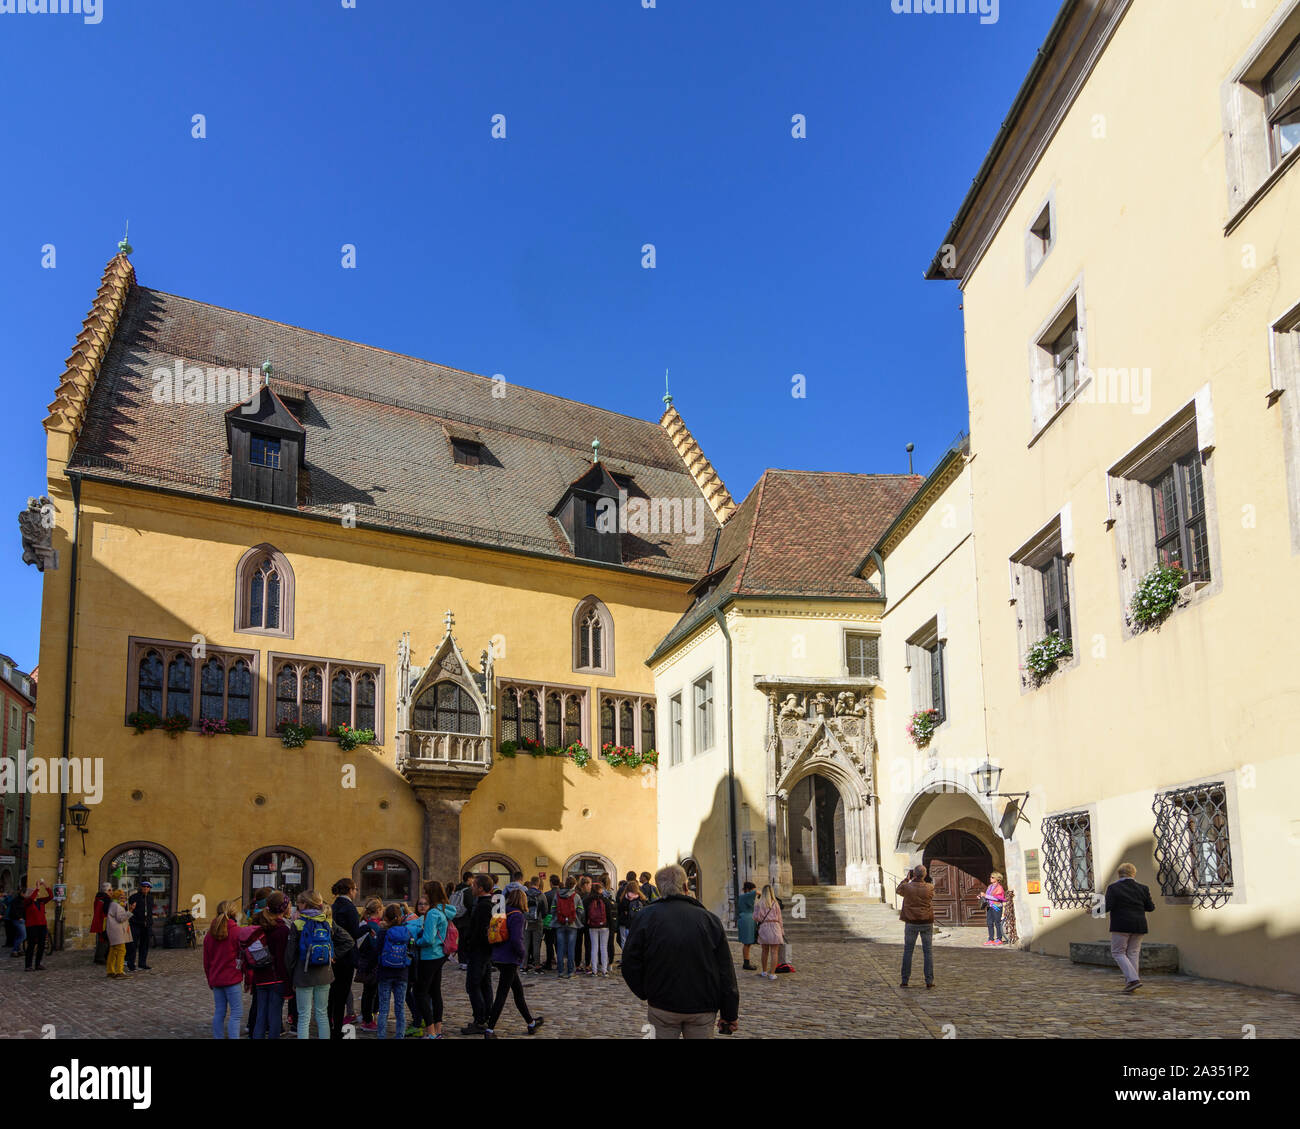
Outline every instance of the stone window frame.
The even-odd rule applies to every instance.
[[[309,740],[337,742],[337,738],[328,735],[331,707],[330,690],[334,676],[341,668],[352,675],[351,725],[355,727],[356,711],[356,677],[363,673],[371,674],[375,681],[375,747],[384,745],[384,695],[385,665],[358,661],[271,651],[266,654],[267,689],[265,711],[267,736],[277,737],[277,724],[275,720],[277,705],[277,682],[281,666],[286,663],[297,665],[297,701],[301,720],[302,690],[302,676],[305,670],[314,666],[322,670],[322,720],[325,731],[314,736]]]
[[[1268,396],[1269,407],[1281,402],[1284,464],[1286,480],[1292,555],[1300,554],[1300,302],[1270,326],[1271,391]]]
[[[234,632],[241,634],[255,634],[290,640],[294,638],[295,579],[293,570],[286,555],[269,543],[261,543],[250,548],[242,555],[236,567]],[[272,629],[251,625],[251,582],[259,564],[268,559],[273,563],[281,580],[280,605],[280,627]]]
[[[572,672],[577,673],[612,676],[615,672],[614,651],[614,625],[613,618],[606,605],[593,594],[589,594],[576,604],[572,619]],[[601,664],[581,665],[581,635],[588,613],[594,614],[601,625]]]
[[[612,689],[601,689],[596,696],[594,721],[595,751],[599,753],[604,745],[604,730],[601,713],[606,701],[613,702],[614,731],[613,744],[617,746],[630,746],[640,753],[648,752],[651,746],[644,746],[644,709],[647,705],[654,709],[656,733],[659,719],[657,697],[654,693],[635,692]],[[622,730],[621,707],[625,704],[631,704],[633,711],[633,732],[631,741],[626,740]]]
[[[1024,230],[1026,286],[1030,284],[1056,246],[1058,233],[1056,197],[1055,187],[1053,187],[1041,204],[1035,211],[1032,219]],[[1049,238],[1044,242],[1039,232],[1045,220]]]
[[[861,628],[852,626],[843,626],[841,630],[841,653],[843,660],[842,677],[864,677],[880,680],[880,656],[881,634],[880,630],[865,630]],[[849,661],[849,641],[853,638],[870,638],[876,641],[876,669],[874,674],[855,675],[851,673]]]
[[[513,696],[519,708],[517,714],[519,731],[513,740],[522,740],[522,694],[532,691],[537,697],[539,710],[538,723],[539,739],[545,747],[550,747],[546,740],[547,719],[546,712],[548,695],[560,694],[560,747],[567,747],[569,742],[565,741],[565,718],[568,700],[575,698],[579,701],[580,735],[578,739],[588,750],[592,747],[590,739],[589,700],[591,689],[585,686],[499,677],[496,681],[494,712],[497,718],[495,739],[498,746],[507,739],[504,732],[506,696]]]
[[[1233,890],[1225,906],[1249,905],[1248,892],[1249,886],[1237,769],[1228,768],[1220,772],[1207,774],[1172,784],[1157,786],[1150,794],[1154,800],[1156,796],[1199,790],[1213,785],[1223,787],[1227,812],[1227,839],[1230,851]],[[1195,906],[1198,900],[1195,895],[1166,894],[1160,889],[1157,869],[1157,883],[1152,891],[1153,899],[1160,897],[1166,905]]]
[[[138,709],[140,660],[150,651],[159,652],[163,665],[164,711],[158,716],[166,718],[167,673],[172,659],[183,654],[191,661],[191,725],[187,731],[198,732],[201,703],[201,667],[211,658],[223,659],[225,670],[223,685],[223,720],[226,714],[225,701],[228,695],[230,664],[242,660],[248,663],[250,676],[249,729],[245,736],[258,736],[260,676],[260,651],[204,644],[202,661],[194,656],[194,649],[199,644],[129,635],[127,642],[127,676],[123,725],[130,725],[128,717]]]
[[[669,695],[668,725],[669,747],[669,767],[679,766],[684,762],[685,746],[685,715],[682,689],[678,689],[674,694]],[[676,718],[674,722],[674,703],[676,707]]]
[[[1068,286],[1064,295],[1034,333],[1028,345],[1030,380],[1031,433],[1028,446],[1033,447],[1044,433],[1081,395],[1092,379],[1089,367],[1088,322],[1083,273],[1080,273]],[[1068,394],[1058,402],[1055,387],[1055,367],[1051,362],[1050,343],[1057,339],[1068,323],[1071,313],[1076,325],[1075,382]]]
[[[1058,672],[1064,672],[1078,665],[1080,656],[1075,574],[1072,505],[1068,502],[1046,524],[1009,557],[1009,605],[1015,612],[1018,664],[1022,695],[1039,689],[1027,675],[1025,667],[1029,649],[1046,635],[1045,608],[1040,569],[1055,557],[1063,558],[1066,565],[1067,600],[1070,610],[1072,655],[1058,665]]]
[[[717,706],[716,681],[713,668],[711,667],[691,680],[691,744],[692,758],[711,752],[716,746],[716,716]],[[700,698],[698,692],[707,680],[709,686],[708,697]],[[701,706],[707,704],[705,715],[707,722],[703,726],[699,724]]]
[[[1300,158],[1300,146],[1279,159],[1274,157],[1267,112],[1264,82],[1300,35],[1300,0],[1291,0],[1281,5],[1249,47],[1236,67],[1220,88],[1220,103],[1225,155],[1228,215],[1225,235],[1229,235],[1250,210],[1257,204]]]
[[[936,733],[949,724],[951,717],[949,686],[949,664],[945,657],[948,638],[946,627],[946,610],[942,608],[908,638],[905,644],[905,668],[908,672],[913,713],[930,708],[940,708],[941,718],[935,729]],[[933,677],[931,649],[941,648],[940,671],[942,707],[935,707],[933,700]]]
[[[1129,621],[1129,608],[1139,580],[1157,563],[1155,527],[1151,483],[1177,460],[1195,451],[1199,454],[1206,511],[1206,535],[1211,579],[1191,582],[1183,588],[1184,597],[1171,616],[1214,596],[1223,589],[1223,559],[1220,545],[1217,494],[1214,472],[1215,427],[1210,384],[1205,385],[1183,406],[1108,469],[1106,478],[1107,500],[1106,527],[1115,533],[1115,550],[1120,601],[1121,637],[1126,642],[1145,632]]]

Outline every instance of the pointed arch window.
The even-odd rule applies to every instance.
[[[273,711],[268,708],[268,726],[271,733],[284,722],[314,726],[317,737],[335,737],[340,726],[375,731],[375,744],[383,745],[383,710],[382,705],[383,667],[329,659],[313,659],[271,652],[269,659],[274,689]]]
[[[425,688],[417,698],[414,707],[414,728],[418,730],[471,735],[479,735],[482,731],[482,719],[477,702],[468,690],[453,681],[444,679]]]
[[[196,656],[191,643],[132,638],[128,639],[128,680],[127,705],[128,716],[136,711],[162,718],[182,717],[189,721],[191,729],[199,728],[202,721],[245,722],[246,726],[235,728],[236,733],[251,732],[258,652],[235,651],[207,646]]]
[[[575,609],[573,620],[573,668],[575,672],[606,674],[614,674],[613,656],[614,646],[613,620],[606,606],[594,596],[589,596],[579,603]]]
[[[248,549],[238,564],[236,578],[236,604],[235,630],[244,633],[262,634],[292,638],[294,614],[294,574],[285,555],[268,543]]]

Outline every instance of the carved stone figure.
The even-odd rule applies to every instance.
[[[54,506],[48,496],[36,498],[28,497],[26,510],[18,515],[23,552],[22,559],[25,564],[35,564],[40,572],[54,563],[55,555],[52,546],[52,534],[54,523]]]
[[[805,717],[806,712],[805,708],[799,705],[795,694],[789,693],[781,705],[780,714],[782,718],[792,717],[801,718]]]

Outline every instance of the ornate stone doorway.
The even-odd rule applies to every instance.
[[[874,760],[875,747],[870,679],[812,679],[794,677],[755,681],[769,696],[768,823],[770,870],[780,890],[788,891],[795,885],[845,885],[866,891],[879,890],[880,874],[875,831]]]
[[[825,777],[815,773],[800,780],[791,791],[788,808],[792,875],[794,885],[844,885],[846,877],[845,806],[838,788]]]

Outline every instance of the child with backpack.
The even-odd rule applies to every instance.
[[[356,977],[362,988],[360,1008],[361,1016],[360,1029],[369,1032],[377,1030],[376,1017],[378,996],[377,973],[379,952],[378,935],[382,924],[383,902],[378,898],[372,896],[366,900],[361,923],[361,930],[356,943]]]
[[[526,956],[525,934],[527,919],[527,899],[523,887],[517,886],[506,895],[506,912],[503,919],[494,916],[489,927],[489,938],[492,942],[491,959],[499,974],[497,991],[484,1034],[484,1038],[495,1038],[495,1027],[504,1009],[507,993],[513,994],[515,1004],[521,1016],[526,1021],[528,1035],[534,1034],[544,1021],[543,1017],[532,1015],[525,1000],[519,969]]]
[[[347,930],[333,924],[325,912],[323,898],[314,889],[300,892],[297,898],[298,916],[292,923],[292,933],[285,955],[285,965],[290,974],[297,1005],[297,1037],[301,1040],[309,1039],[312,1014],[316,1015],[318,1035],[321,1039],[329,1039],[328,999],[330,986],[334,980],[333,963],[337,956],[351,952],[355,944]]]
[[[610,922],[609,903],[604,894],[604,884],[597,879],[592,885],[591,892],[585,900],[585,916],[590,939],[590,950],[592,962],[592,974],[596,976],[607,977],[609,966],[609,950]]]
[[[241,985],[243,978],[241,942],[256,931],[254,927],[237,925],[237,903],[224,901],[218,904],[216,914],[203,942],[203,963],[206,976],[214,997],[213,1038],[223,1038],[238,1039],[242,1015]]]
[[[534,973],[542,971],[542,947],[547,911],[546,900],[539,886],[539,880],[535,877],[529,879],[524,891],[527,902],[526,943],[526,951],[524,968],[526,972]]]
[[[279,1038],[282,1030],[283,1002],[290,978],[285,965],[285,956],[289,941],[289,928],[284,920],[289,908],[288,897],[281,891],[275,890],[268,895],[265,906],[252,919],[253,930],[246,940],[243,952],[245,969],[250,970],[255,1000],[256,1014],[251,1039]]]
[[[558,978],[571,978],[575,971],[577,937],[582,924],[584,909],[582,901],[578,895],[576,878],[570,874],[564,887],[556,891],[554,919],[558,956]]]
[[[635,879],[635,875],[630,873],[628,882],[624,886],[618,905],[618,920],[620,947],[625,947],[629,931],[636,916],[647,904]]]
[[[403,923],[404,906],[394,903],[386,906],[383,912],[383,923],[378,932],[378,963],[376,972],[378,993],[377,1038],[387,1038],[387,1023],[390,999],[393,1006],[396,1036],[401,1038],[404,1031],[404,1007],[411,960],[410,949],[411,929]]]

